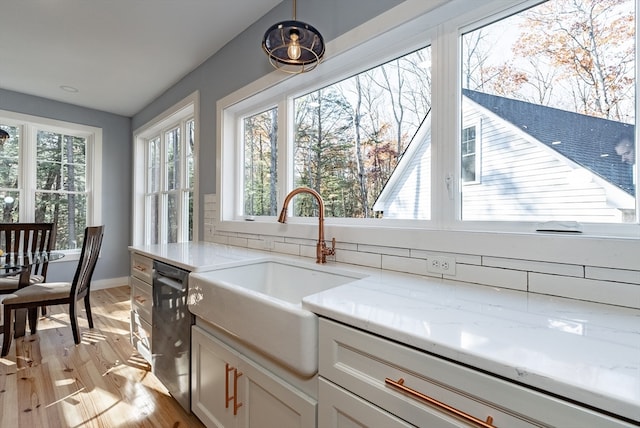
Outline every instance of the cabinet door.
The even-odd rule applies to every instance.
[[[253,428],[316,428],[316,401],[249,359],[243,356],[198,326],[192,326],[192,400],[191,409],[207,427],[228,428],[232,427]]]
[[[240,356],[242,375],[240,379],[239,389],[242,405],[238,412],[239,422],[239,427],[246,428],[314,428],[316,424],[316,400],[293,387],[244,356]]]
[[[318,420],[318,428],[356,428],[373,427],[400,428],[413,427],[413,426],[372,404],[321,378],[319,379]],[[449,425],[432,425],[442,427]]]
[[[192,401],[191,406],[193,411],[207,427],[227,428],[234,427],[237,421],[234,415],[233,402],[227,399],[232,396],[234,375],[233,370],[237,368],[238,359],[236,355],[217,342],[212,337],[197,326],[192,326],[192,348],[191,352],[192,364]],[[226,369],[231,367],[231,373]]]

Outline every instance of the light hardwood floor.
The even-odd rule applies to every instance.
[[[80,311],[78,322],[82,337],[81,345],[74,344],[66,306],[50,306],[47,317],[39,319],[37,333],[13,340],[9,355],[0,361],[0,427],[22,428],[59,427],[203,427],[195,416],[186,413],[169,394],[151,372],[148,365],[132,347],[129,340],[129,286],[91,291],[92,309],[95,329],[89,331],[84,309]]]

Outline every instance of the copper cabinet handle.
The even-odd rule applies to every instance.
[[[230,401],[234,399],[229,397],[229,373],[234,370],[228,363],[226,363],[225,370],[225,408],[228,408],[229,406]]]
[[[239,372],[236,367],[235,369],[234,367],[234,393],[233,397],[234,405],[234,416],[237,415],[237,409],[241,407],[243,403],[238,403],[237,399],[238,395],[238,379],[241,375],[242,377],[242,372]]]
[[[134,269],[141,271],[141,272],[145,272],[147,270],[145,266],[141,265],[136,265],[135,264]]]
[[[397,382],[389,378],[385,378],[385,383],[406,393],[420,400],[433,405],[457,416],[482,428],[496,428],[493,424],[493,419],[491,415],[487,417],[486,421],[481,420],[460,410],[439,401],[422,393],[404,385],[404,379],[400,378]]]
[[[233,400],[233,413],[236,417],[238,409],[244,404],[242,402],[238,403],[237,397],[238,395],[238,379],[243,373],[238,371],[237,368],[235,368],[226,363],[225,368],[225,408],[229,408],[229,403]],[[229,373],[233,371],[234,373],[233,390],[233,394],[234,395],[230,396],[229,391]]]

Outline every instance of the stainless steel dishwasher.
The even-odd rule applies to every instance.
[[[152,371],[185,410],[190,412],[190,350],[191,326],[194,322],[194,316],[189,312],[187,304],[188,278],[189,272],[161,262],[154,261],[152,326]]]

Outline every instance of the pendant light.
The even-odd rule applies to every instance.
[[[2,146],[10,137],[9,133],[5,131],[6,130],[0,128],[0,146]]]
[[[320,63],[325,51],[325,46],[323,38],[316,28],[310,25],[296,20],[296,0],[293,0],[293,20],[282,21],[270,27],[265,33],[261,46],[269,58],[270,63],[277,69],[292,74],[304,73],[313,70]]]

